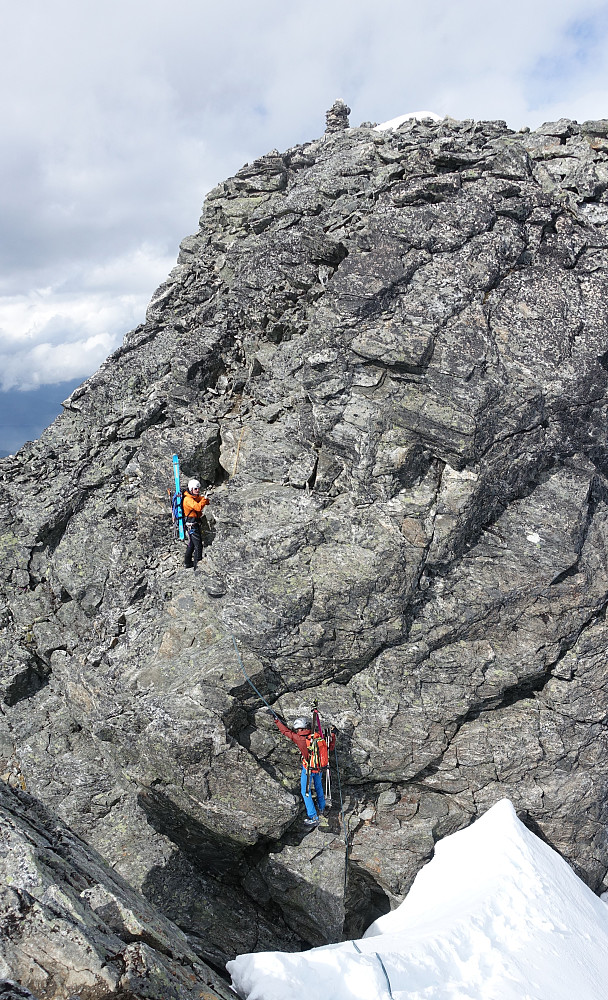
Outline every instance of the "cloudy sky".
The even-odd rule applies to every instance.
[[[340,96],[352,107],[351,124],[386,120],[408,111],[426,109],[460,118],[501,118],[515,129],[564,116],[580,120],[608,117],[608,4],[581,0],[513,0],[503,4],[475,0],[309,0],[293,5],[281,0],[225,0],[222,5],[201,0],[21,0],[0,0],[0,215],[0,451],[13,449],[42,430],[73,386],[89,375],[143,317],[151,294],[173,266],[181,238],[196,230],[204,195],[212,186],[258,155],[321,135],[325,110]]]

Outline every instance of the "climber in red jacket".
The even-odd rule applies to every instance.
[[[328,744],[320,733],[313,734],[311,727],[305,718],[297,718],[292,729],[282,722],[274,712],[270,710],[273,718],[280,732],[293,742],[299,749],[302,759],[301,782],[301,793],[306,807],[307,815],[304,825],[315,826],[319,824],[319,815],[313,801],[311,792],[314,785],[318,811],[322,814],[326,805],[322,779],[322,773],[328,765],[328,754],[335,746],[335,732],[332,728]]]

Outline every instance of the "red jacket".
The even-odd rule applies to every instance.
[[[280,732],[293,742],[298,748],[301,754],[304,765],[308,761],[309,753],[307,742],[308,737],[312,734],[310,727],[305,730],[296,732],[284,724],[279,718],[275,718],[275,722]],[[335,734],[332,730],[328,744],[328,749],[331,753],[335,745]]]

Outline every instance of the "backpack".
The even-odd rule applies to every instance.
[[[307,769],[310,773],[318,773],[329,766],[329,756],[327,740],[320,732],[316,731],[310,734],[307,738],[308,760],[304,762]]]
[[[183,505],[183,491],[175,492],[171,495],[171,505],[173,522],[177,523],[181,518],[182,522],[184,518]]]

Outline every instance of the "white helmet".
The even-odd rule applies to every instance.
[[[294,730],[300,729],[309,728],[309,724],[307,720],[302,717],[298,717],[294,722]]]
[[[200,489],[200,483],[197,479],[192,479],[188,481],[188,491],[191,491],[195,489]]]

